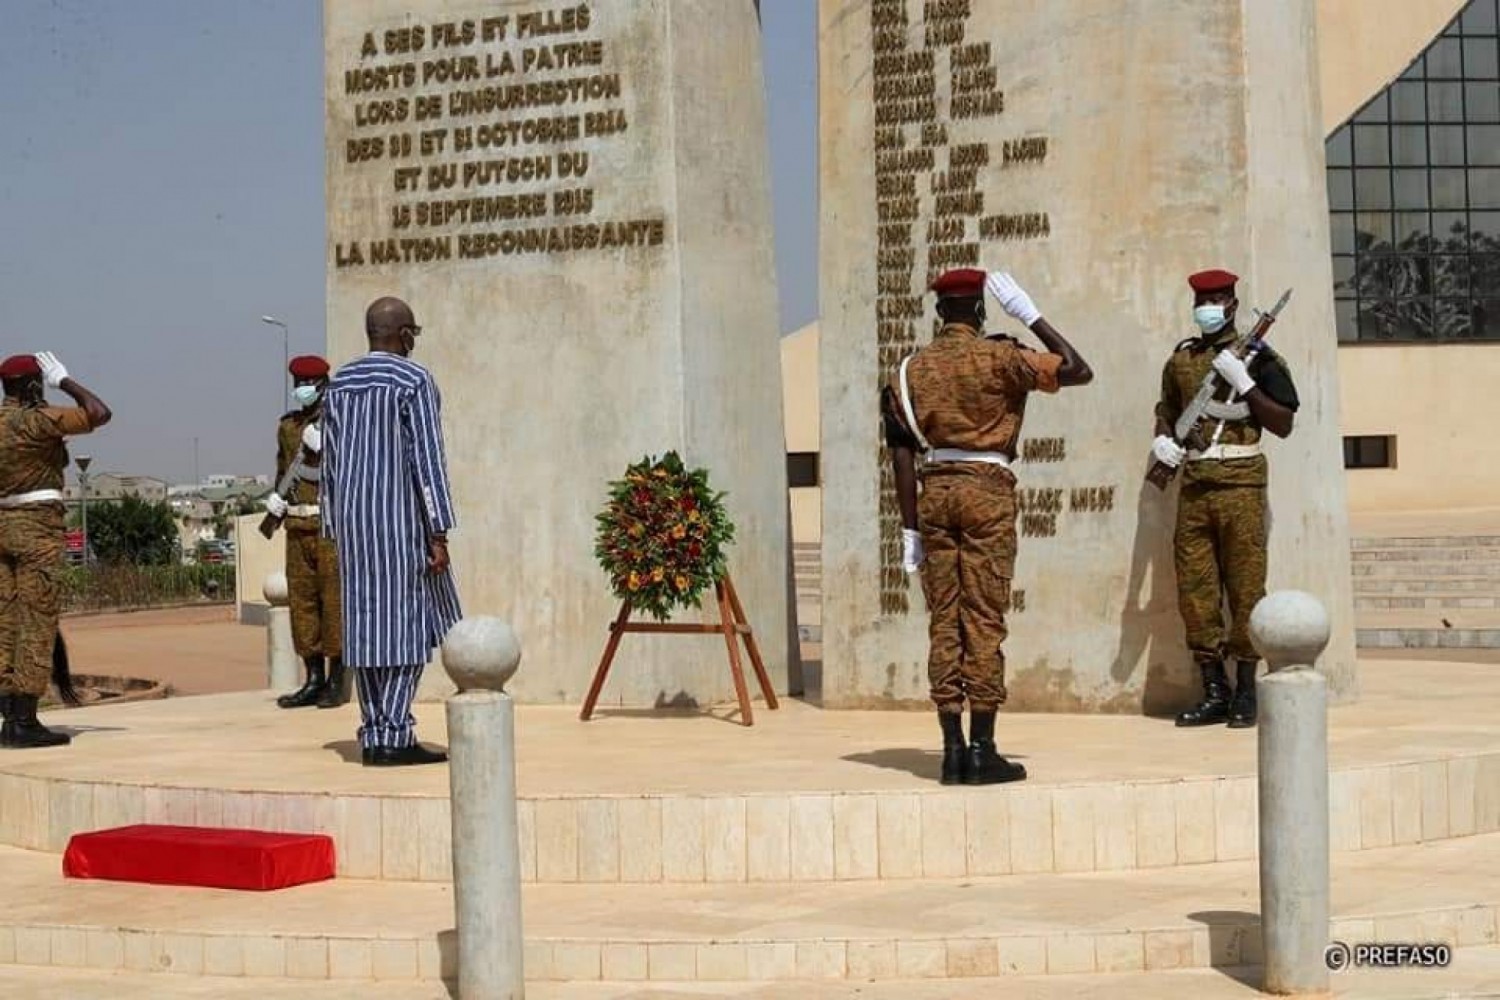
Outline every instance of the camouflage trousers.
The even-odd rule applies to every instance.
[[[0,694],[43,696],[49,687],[62,593],[61,580],[65,546],[63,510],[57,508],[0,510]]]
[[[1187,645],[1198,661],[1218,660],[1227,655],[1235,660],[1259,660],[1249,635],[1250,612],[1265,595],[1268,544],[1265,487],[1194,484],[1183,486],[1178,505],[1174,551],[1180,611],[1185,624]],[[1226,638],[1223,609],[1227,598],[1230,623]]]
[[[341,596],[335,544],[332,540],[321,538],[319,522],[294,523],[288,519],[286,523],[286,573],[293,640],[296,653],[301,659],[320,655],[330,659],[340,657],[342,652]]]
[[[918,502],[918,519],[926,556],[920,573],[929,613],[929,680],[931,697],[940,712],[963,712],[966,699],[970,711],[994,711],[1006,700],[1003,643],[1008,633],[1005,620],[1017,547],[1014,476],[1004,467],[974,463],[953,463],[927,467],[923,477],[923,489]]]

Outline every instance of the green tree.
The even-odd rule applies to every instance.
[[[176,556],[179,534],[172,508],[165,503],[150,503],[135,495],[130,495],[119,501],[91,504],[89,510],[89,542],[94,554],[101,562],[116,564],[126,563],[141,566],[170,564]]]

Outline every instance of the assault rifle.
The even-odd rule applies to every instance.
[[[1227,385],[1216,370],[1210,369],[1193,399],[1182,412],[1173,429],[1173,437],[1177,444],[1189,450],[1205,450],[1212,443],[1205,437],[1206,411],[1221,387]],[[1250,331],[1234,343],[1230,349],[1249,364],[1264,346],[1264,339],[1291,296],[1292,290],[1288,288],[1269,312],[1258,314],[1257,321]],[[1155,460],[1145,479],[1164,491],[1177,474],[1177,467]]]
[[[306,470],[303,460],[305,449],[299,448],[298,455],[276,487],[276,493],[284,499],[288,496],[296,481],[302,477]],[[283,524],[283,518],[268,512],[261,522],[258,529],[260,533],[268,540],[272,539],[277,529]]]

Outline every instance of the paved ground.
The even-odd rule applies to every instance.
[[[715,984],[527,984],[529,1000],[868,1000],[967,1000],[979,997],[1019,1000],[1242,1000],[1265,996],[1255,988],[1259,970],[1200,970],[1145,974],[1028,977],[875,983]],[[0,988],[7,1000],[190,1000],[449,1000],[458,993],[435,985],[202,978],[187,978],[163,974],[115,974],[0,966]],[[1461,950],[1449,969],[1437,971],[1363,970],[1334,976],[1332,983],[1334,1000],[1424,1000],[1500,998],[1500,946]]]
[[[522,795],[728,794],[930,788],[937,765],[936,725],[926,712],[827,712],[788,698],[780,711],[757,711],[755,727],[740,727],[734,709],[719,705],[710,713],[601,710],[592,722],[580,723],[574,706],[521,705],[518,712],[518,780]],[[49,713],[47,721],[82,734],[67,752],[9,756],[0,765],[6,773],[96,782],[151,783],[172,786],[357,794],[448,795],[447,768],[376,770],[348,766],[358,708],[278,712],[264,690],[194,699],[97,706]],[[1497,745],[1493,706],[1500,703],[1500,673],[1488,664],[1383,660],[1366,664],[1358,703],[1334,708],[1330,718],[1330,763],[1335,769],[1489,751]],[[1256,730],[1175,729],[1170,720],[1121,715],[1005,714],[1000,739],[1033,772],[1028,785],[1254,774],[1257,749]],[[434,743],[446,743],[443,705],[415,705],[419,736]],[[690,767],[681,756],[691,746]]]
[[[176,694],[203,694],[262,689],[266,680],[265,634],[262,628],[239,625],[235,620],[233,605],[67,617],[61,626],[69,645],[73,672],[81,674],[134,677],[167,682]]]

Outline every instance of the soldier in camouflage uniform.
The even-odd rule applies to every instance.
[[[13,356],[0,364],[4,398],[0,413],[0,716],[0,746],[12,748],[50,747],[70,743],[70,736],[47,729],[38,720],[37,709],[52,674],[61,598],[60,578],[65,548],[64,474],[69,461],[65,438],[91,432],[111,420],[110,409],[92,393],[74,380],[52,354]],[[58,409],[45,404],[45,386],[65,391],[78,406]]]
[[[278,698],[280,708],[298,708],[316,704],[320,708],[334,708],[347,702],[349,683],[342,661],[341,595],[334,541],[322,537],[318,493],[321,453],[321,399],[329,380],[330,365],[319,356],[294,357],[289,366],[300,408],[283,415],[278,426],[277,489],[300,455],[302,468],[283,497],[278,491],[267,498],[266,506],[269,513],[282,518],[286,533],[285,561],[294,647],[306,666],[307,680],[298,691]]]
[[[903,523],[904,569],[920,572],[929,613],[929,682],[944,738],[941,783],[982,785],[1025,779],[1026,768],[999,755],[993,742],[997,707],[1005,701],[1003,642],[1007,635],[1005,620],[1017,547],[1015,477],[1011,470],[1029,393],[1089,383],[1093,373],[1073,348],[1041,315],[1025,292],[1007,274],[964,269],[945,273],[932,284],[943,325],[930,344],[902,362],[881,394],[886,443],[891,452]],[[984,294],[987,287],[1009,315],[1028,325],[1047,350],[1039,353],[1006,336],[983,336]],[[971,718],[970,741],[965,742],[962,714],[967,700]],[[914,456],[923,453],[920,497]]]
[[[1178,504],[1174,552],[1180,607],[1190,651],[1201,672],[1205,700],[1177,716],[1178,726],[1198,726],[1226,722],[1235,728],[1252,727],[1256,721],[1255,677],[1259,659],[1249,637],[1249,619],[1254,606],[1264,596],[1267,568],[1267,462],[1259,444],[1263,428],[1283,438],[1291,433],[1298,398],[1287,364],[1267,346],[1247,364],[1230,349],[1238,337],[1235,325],[1237,276],[1213,269],[1189,277],[1194,296],[1194,317],[1202,335],[1180,342],[1165,365],[1156,417],[1155,457],[1173,467],[1185,464]],[[1213,444],[1204,452],[1185,451],[1172,437],[1175,423],[1210,371],[1217,371],[1226,388],[1208,412]],[[1231,701],[1225,658],[1236,660],[1236,684]],[[1223,607],[1227,598],[1230,621],[1226,636]]]

